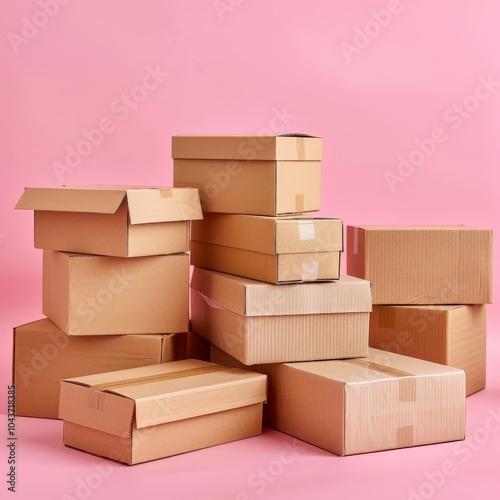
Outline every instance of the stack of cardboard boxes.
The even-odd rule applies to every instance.
[[[485,353],[485,304],[491,301],[491,231],[460,227],[347,227],[347,276],[340,273],[343,238],[343,221],[312,215],[320,209],[322,139],[300,134],[276,136],[173,136],[174,188],[87,188],[27,189],[16,207],[35,210],[35,247],[44,249],[43,312],[49,318],[15,328],[14,367],[18,415],[63,418],[65,444],[88,452],[132,464],[260,434],[262,423],[339,455],[346,455],[463,439],[465,434],[466,371],[468,394],[484,387]],[[189,296],[189,263],[193,266]]]
[[[338,454],[343,455],[462,439],[465,432],[465,376],[462,370],[368,348],[367,327],[372,307],[369,279],[348,271],[347,277],[326,272],[330,264],[338,269],[342,244],[340,220],[311,218],[306,212],[319,211],[321,139],[299,135],[269,137],[219,136],[177,136],[173,138],[174,182],[175,186],[193,186],[199,189],[205,219],[193,223],[192,240],[191,329],[211,344],[211,360],[228,366],[249,367],[268,376],[268,399],[264,411],[265,424]]]

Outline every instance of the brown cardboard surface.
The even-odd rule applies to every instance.
[[[180,187],[193,187],[198,189],[203,212],[214,212],[240,214],[275,215],[316,211],[320,210],[320,189],[321,163],[316,161],[232,160],[202,159],[174,159],[173,166],[174,185]]]
[[[370,319],[370,346],[377,348],[462,369],[466,372],[466,391],[468,395],[483,389],[486,383],[486,305],[440,305],[435,306],[374,306]]]
[[[194,267],[191,284],[191,326],[193,331],[232,355],[246,365],[291,361],[340,358],[366,356],[368,346],[367,331],[371,308],[370,285],[366,281],[346,276],[335,282],[275,285]]]
[[[42,319],[14,328],[13,355],[13,383],[16,387],[16,415],[21,416],[52,418],[58,418],[60,383],[61,379],[135,367],[172,361],[182,354],[182,346],[185,342],[186,333],[162,335],[127,335],[88,337],[80,337],[68,336],[48,319]]]
[[[62,330],[69,335],[152,334],[187,332],[188,328],[188,313],[189,255],[183,254],[127,258],[87,255],[43,250],[43,290],[42,301],[43,313]]]
[[[172,140],[172,158],[225,159],[256,160],[294,160],[298,161],[309,160],[321,160],[323,153],[322,149],[323,143],[322,138],[309,136],[302,134],[286,134],[282,135],[173,135]]]
[[[144,367],[64,380],[61,384],[60,408],[59,415],[64,421],[64,443],[68,445],[131,464],[159,458],[233,440],[260,434],[261,430],[262,404],[266,397],[266,377],[261,374],[239,369],[230,368],[203,361],[190,359]],[[113,444],[118,436],[125,445],[120,452],[121,457],[111,456],[116,449]],[[207,425],[222,428],[227,421],[229,429],[206,433]],[[240,431],[236,430],[238,419]]]
[[[273,217],[207,213],[203,221],[195,221],[192,226],[191,237],[191,263],[196,266],[220,271],[272,283],[299,282],[339,279],[340,275],[340,254],[343,248],[343,228],[341,219],[316,218],[291,216]]]
[[[465,374],[462,370],[371,348],[367,358],[294,363],[255,365],[252,369],[268,375],[268,401],[265,406],[264,424],[341,456],[464,439],[466,402],[465,393]],[[227,366],[241,366],[238,362],[216,347],[212,347],[212,360]]]
[[[369,280],[372,284],[373,304],[421,304],[425,305],[454,304],[475,304],[492,303],[492,231],[488,229],[463,226],[347,226],[347,273]]]
[[[35,247],[39,248],[84,253],[124,257],[169,254],[189,251],[189,225],[191,220],[202,218],[199,195],[196,189],[180,188],[75,187],[62,187],[60,188],[26,188],[15,208],[35,210]]]

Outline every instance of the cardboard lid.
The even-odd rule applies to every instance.
[[[209,159],[274,160],[302,160],[317,161],[322,159],[322,138],[298,133],[294,134],[270,135],[251,134],[247,135],[176,135],[172,137],[172,157],[176,159]]]
[[[26,188],[15,208],[20,209],[71,212],[114,214],[125,198],[126,200],[131,224],[136,224],[188,220],[202,219],[202,213],[198,190],[194,188],[168,188],[126,187],[86,186],[82,187],[36,188]]]
[[[268,254],[280,254],[343,251],[343,224],[341,219],[318,217],[302,214],[272,217],[268,216],[211,213],[206,213],[203,220],[192,224],[191,239],[197,241]]]
[[[121,436],[128,435],[134,419],[137,428],[142,428],[218,412],[262,402],[266,399],[266,376],[246,370],[236,369],[195,359],[184,360],[63,380],[61,390],[59,418]]]
[[[276,285],[210,270],[194,267],[191,282],[191,288],[199,292],[211,307],[228,309],[243,316],[265,316],[356,312],[368,312],[372,311],[371,290],[370,283],[366,280],[344,275],[338,281],[283,284]]]

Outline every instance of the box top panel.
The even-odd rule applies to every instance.
[[[287,363],[288,366],[347,384],[370,383],[386,379],[416,377],[439,376],[457,376],[464,374],[463,370],[423,360],[373,348],[369,348],[369,355],[365,358],[357,358],[341,360],[316,361],[292,363]]]
[[[417,231],[469,231],[471,230],[484,231],[489,229],[479,227],[462,225],[350,225],[346,227],[351,227],[355,229],[360,229],[368,231]]]
[[[145,187],[84,186],[80,187],[69,187],[65,186],[58,188],[26,188],[15,208],[20,209],[68,212],[114,214],[125,199],[126,201],[131,223],[135,224],[202,219],[202,213],[198,190],[193,188]]]
[[[279,216],[275,217],[246,215],[206,213],[203,221],[193,223],[191,236],[192,240],[268,254],[278,254],[297,253],[343,251],[343,224],[341,219],[314,217],[303,214],[299,216]]]
[[[266,376],[246,370],[230,368],[201,360],[189,359],[63,380],[61,390],[60,418],[110,432],[122,436],[128,432],[130,424],[134,419],[138,428],[147,427],[221,411],[266,401]],[[123,410],[119,414],[105,412],[108,401],[111,407],[119,404]]]
[[[172,137],[172,157],[176,159],[201,159],[268,160],[322,160],[322,138],[301,134],[265,135],[250,134],[248,135],[176,135]]]
[[[191,288],[199,292],[211,307],[228,309],[238,314],[246,316],[265,316],[311,314],[337,313],[346,312],[370,312],[372,308],[370,283],[365,280],[343,275],[338,281],[289,284],[271,284],[224,273],[194,267],[192,276]]]

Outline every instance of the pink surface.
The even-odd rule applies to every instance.
[[[41,252],[34,249],[32,213],[12,210],[24,187],[93,184],[171,185],[170,136],[179,133],[304,132],[324,137],[322,213],[343,219],[346,224],[466,224],[499,229],[500,52],[499,3],[492,0],[443,0],[439,2],[401,0],[348,2],[317,0],[305,3],[228,0],[151,0],[147,2],[52,0],[21,1],[5,4],[0,22],[3,39],[0,49],[3,61],[1,131],[3,181],[0,199],[1,344],[2,440],[7,436],[6,403],[10,373],[11,327],[41,317]],[[465,442],[340,458],[267,429],[261,437],[129,468],[62,447],[61,422],[17,418],[17,498],[27,499],[120,498],[344,498],[496,498],[498,491],[498,454],[500,450],[499,309],[489,305],[488,388],[468,399],[468,434]],[[282,451],[296,444],[294,460],[284,464]],[[8,470],[5,446],[0,459],[2,478]],[[8,487],[2,480],[1,498]]]

